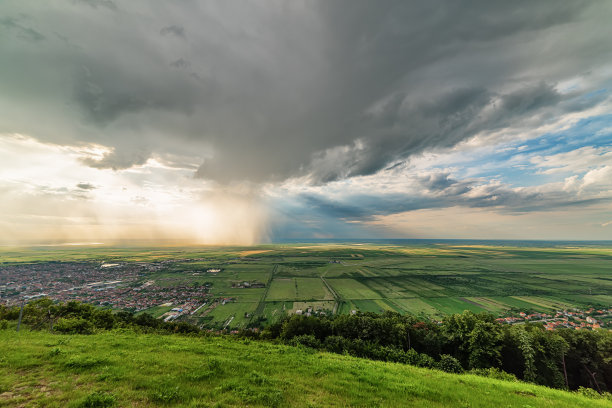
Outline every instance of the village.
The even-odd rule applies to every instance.
[[[554,314],[520,312],[511,316],[496,318],[497,321],[504,324],[524,324],[528,322],[533,323],[542,323],[546,330],[552,331],[556,329],[565,328],[580,330],[612,329],[612,308],[604,309],[606,308],[591,308],[583,310],[577,308],[570,310],[559,310],[554,312]]]

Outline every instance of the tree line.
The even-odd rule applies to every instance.
[[[27,303],[23,310],[22,323],[33,330],[47,329],[61,333],[84,334],[92,334],[97,331],[127,328],[146,333],[172,334],[173,333],[192,334],[201,333],[200,329],[194,325],[183,322],[165,322],[147,313],[137,314],[127,311],[119,311],[115,312],[109,309],[98,308],[93,305],[76,301],[62,302],[57,303],[48,298],[44,298]],[[11,307],[0,305],[0,321],[19,320],[20,306]]]
[[[470,372],[502,378],[514,378],[551,387],[572,390],[582,387],[589,387],[601,393],[612,391],[612,332],[605,330],[594,331],[563,329],[548,332],[541,324],[505,325],[498,323],[493,315],[484,313],[478,314],[468,311],[448,316],[440,324],[419,320],[416,316],[404,315],[387,311],[382,314],[368,313],[319,317],[292,315],[265,329],[258,335],[263,338],[276,339],[288,343],[378,360],[399,362],[426,367],[436,368],[451,372]]]

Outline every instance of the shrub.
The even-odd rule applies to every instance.
[[[419,357],[416,365],[420,367],[431,368],[435,367],[436,362],[435,361],[432,357],[426,354],[419,354]]]
[[[84,318],[77,317],[75,318],[60,318],[54,327],[55,330],[62,333],[85,334],[92,334],[94,331],[94,327],[92,323]]]
[[[469,371],[469,374],[472,374],[491,378],[508,381],[518,381],[516,376],[514,374],[508,373],[497,368],[493,367],[491,368],[485,368],[473,369]]]
[[[321,347],[321,343],[315,336],[310,334],[311,335],[299,335],[292,338],[288,343],[294,346],[299,346],[299,345],[317,349]]]
[[[591,388],[580,386],[575,392],[583,396],[594,399],[604,399],[612,401],[612,394],[608,392],[599,393],[595,390]]]
[[[457,359],[447,354],[440,355],[440,359],[435,365],[436,368],[449,373],[459,373],[463,372],[463,368]]]
[[[412,349],[411,349],[406,352],[406,363],[410,365],[418,366],[419,362],[420,355],[419,354],[416,350]]]
[[[86,408],[99,408],[114,407],[118,401],[114,395],[104,392],[97,391],[88,395],[79,405],[79,407]]]
[[[0,330],[4,330],[8,329],[8,321],[6,320],[0,320]]]

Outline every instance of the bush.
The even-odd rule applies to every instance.
[[[416,365],[420,367],[429,368],[434,368],[436,363],[434,359],[430,356],[426,354],[419,354],[419,357]]]
[[[346,346],[345,345],[346,341],[343,337],[339,336],[329,336],[324,340],[323,345],[324,349],[330,352],[341,354],[344,352]]]
[[[435,368],[450,373],[459,373],[463,372],[463,368],[457,359],[448,354],[444,354],[440,356],[440,360],[435,364]]]
[[[591,388],[580,386],[575,392],[583,396],[594,399],[604,399],[612,401],[612,394],[608,392],[599,393],[595,390]]]
[[[118,401],[114,395],[107,393],[98,391],[88,395],[79,405],[80,407],[87,408],[99,408],[114,407]]]
[[[502,380],[509,381],[518,381],[516,376],[514,374],[508,373],[497,368],[493,367],[491,368],[485,368],[473,369],[468,372],[471,374]]]
[[[0,320],[0,330],[4,330],[8,329],[8,321],[4,320]]]
[[[321,342],[313,335],[299,335],[292,338],[288,343],[294,346],[299,346],[299,345],[312,348],[317,349],[321,347]]]
[[[89,321],[83,318],[62,318],[58,320],[54,327],[55,330],[62,333],[83,334],[93,334],[94,330],[93,324]]]

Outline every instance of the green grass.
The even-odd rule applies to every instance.
[[[230,329],[244,328],[251,318],[245,316],[245,313],[252,314],[257,307],[257,303],[249,302],[230,302],[223,305],[219,305],[207,315],[212,318],[210,321],[211,325],[217,328],[223,328],[227,323],[227,328]]]
[[[195,338],[174,336],[140,335],[128,332],[112,332],[86,336],[55,335],[42,332],[16,332],[0,330],[0,407],[36,406],[59,407],[108,406],[267,407],[497,407],[607,407],[609,403],[566,392],[518,382],[507,382],[469,375],[456,375],[398,364],[372,361],[262,342],[245,341],[224,337]]]
[[[326,279],[329,283],[343,299],[380,299],[384,297],[382,295],[374,291],[359,281],[352,279],[340,279],[337,278],[333,279]]]
[[[296,301],[319,300],[332,300],[333,296],[329,292],[320,278],[307,278],[298,277],[294,278],[278,278],[273,281],[267,296],[266,301],[292,300]]]

